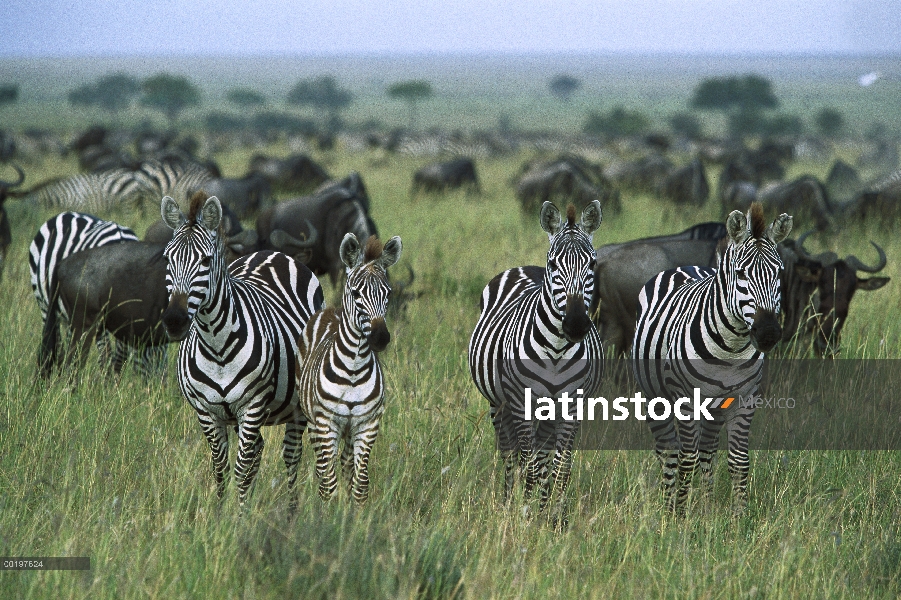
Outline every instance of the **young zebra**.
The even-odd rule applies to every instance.
[[[384,380],[377,354],[391,341],[385,318],[390,289],[386,270],[398,261],[402,248],[401,237],[392,237],[383,246],[375,236],[370,236],[364,250],[353,233],[346,233],[338,252],[348,271],[340,308],[320,311],[311,318],[298,343],[297,387],[301,408],[310,425],[310,442],[316,454],[316,471],[319,478],[319,494],[324,499],[330,499],[337,487],[336,463],[340,442],[345,442],[339,458],[354,499],[361,504],[367,500],[369,487],[368,464],[371,448],[377,436],[381,415],[384,409]]]
[[[531,386],[535,396],[559,397],[559,391],[593,393],[599,385],[603,371],[603,350],[599,335],[586,310],[593,293],[595,252],[591,235],[599,227],[602,217],[599,201],[595,200],[584,209],[579,224],[575,219],[575,207],[569,205],[565,222],[552,202],[543,203],[539,222],[551,241],[546,267],[521,267],[508,270],[495,277],[483,291],[480,304],[481,314],[469,343],[469,367],[476,387],[488,399],[498,447],[505,466],[505,498],[509,501],[514,481],[514,463],[518,454],[521,475],[525,469],[525,494],[527,499],[536,485],[541,485],[539,510],[543,510],[552,494],[551,484],[560,490],[558,503],[560,510],[571,468],[572,448],[579,421],[540,421],[537,429],[524,416],[524,389]]]
[[[183,340],[179,350],[177,376],[181,392],[195,410],[211,449],[218,496],[222,498],[228,466],[228,426],[236,428],[239,446],[235,469],[239,501],[243,507],[258,470],[263,447],[262,426],[286,423],[283,456],[287,469],[291,508],[296,507],[296,473],[301,451],[301,439],[306,422],[299,410],[295,395],[296,342],[311,315],[324,307],[323,294],[318,280],[307,267],[278,252],[256,252],[226,265],[221,203],[218,199],[199,192],[193,195],[187,217],[171,197],[164,197],[161,206],[162,219],[175,231],[163,254],[168,263],[166,277],[170,301],[161,321],[172,340]]]
[[[114,222],[103,220],[88,214],[73,212],[64,212],[46,221],[39,229],[29,247],[29,260],[31,285],[41,313],[42,324],[46,324],[48,318],[51,277],[59,263],[67,257],[77,252],[114,243],[139,240],[133,231]],[[97,338],[97,347],[101,355],[102,364],[120,368],[128,353],[128,347],[117,342],[114,355],[110,357],[109,340],[105,335]],[[68,322],[69,318],[62,303],[57,307],[64,322]],[[154,359],[156,350],[151,350],[152,356],[145,356],[145,362]]]
[[[632,353],[633,371],[647,399],[661,397],[674,401],[683,397],[692,398],[697,387],[702,398],[722,399],[756,394],[761,379],[764,356],[782,337],[778,318],[781,300],[780,275],[783,265],[776,246],[790,234],[793,218],[783,213],[767,228],[760,204],[754,203],[747,215],[734,210],[727,219],[728,245],[720,255],[717,269],[686,267],[662,272],[646,284],[639,296],[639,312]],[[663,466],[662,488],[670,508],[682,513],[691,477],[698,462],[708,493],[712,485],[712,462],[717,448],[720,429],[725,424],[728,437],[728,464],[733,482],[734,510],[741,512],[747,504],[748,440],[754,409],[734,403],[727,409],[710,409],[714,420],[675,419],[673,413],[666,420],[649,420],[657,454]]]

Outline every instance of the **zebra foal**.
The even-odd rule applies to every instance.
[[[385,318],[390,288],[386,270],[397,262],[402,250],[401,237],[392,237],[383,246],[375,236],[371,236],[363,249],[353,233],[346,233],[338,253],[348,270],[341,305],[338,309],[328,308],[313,315],[298,342],[297,387],[301,409],[309,424],[310,442],[316,454],[316,471],[319,478],[319,494],[324,500],[331,498],[338,486],[336,467],[340,443],[344,443],[340,456],[341,466],[354,499],[359,503],[367,501],[369,488],[368,463],[372,445],[375,441],[384,407],[384,380],[377,354],[391,341]]]
[[[219,498],[223,496],[228,466],[228,426],[236,429],[239,447],[235,468],[240,505],[244,504],[257,473],[263,448],[262,425],[286,424],[282,455],[287,469],[291,509],[296,507],[296,473],[301,451],[301,439],[306,423],[297,405],[295,391],[296,343],[311,315],[325,306],[319,281],[307,267],[283,254],[269,251],[250,254],[226,265],[225,234],[222,228],[222,207],[217,198],[199,192],[192,195],[189,213],[185,216],[171,197],[164,197],[161,206],[162,219],[175,231],[163,254],[167,261],[166,279],[170,302],[161,319],[171,340],[182,340],[178,357],[177,379],[183,395],[194,409],[210,447]]]
[[[515,477],[515,463],[518,457],[520,474],[525,474],[525,495],[528,499],[535,486],[540,486],[539,512],[545,508],[554,488],[559,490],[558,509],[562,512],[564,495],[571,469],[573,442],[580,423],[576,420],[540,421],[537,426],[525,417],[525,388],[532,388],[535,395],[555,397],[563,390],[573,393],[579,388],[586,394],[594,393],[600,384],[603,371],[603,351],[600,337],[586,310],[593,295],[595,253],[591,237],[602,221],[600,205],[596,199],[583,210],[580,222],[576,222],[574,206],[569,205],[565,219],[551,202],[544,202],[540,214],[540,222],[550,241],[546,267],[520,267],[504,271],[489,282],[481,295],[480,316],[469,343],[469,364],[471,376],[480,393],[488,399],[498,447],[505,467],[505,500],[510,500]]]
[[[633,371],[647,399],[661,397],[673,402],[682,397],[692,398],[696,387],[702,397],[721,399],[756,394],[761,380],[764,356],[782,338],[778,317],[781,306],[780,274],[784,266],[776,246],[790,234],[793,218],[784,213],[767,226],[760,203],[753,203],[747,215],[734,210],[726,220],[728,246],[720,253],[717,268],[683,267],[662,272],[648,282],[641,291],[632,356]],[[694,469],[699,466],[708,494],[712,486],[712,463],[717,449],[719,433],[725,423],[728,439],[728,464],[732,480],[734,509],[740,513],[747,506],[748,442],[754,407],[734,403],[724,409],[710,408],[712,421],[700,414],[682,418],[687,412],[673,413],[663,420],[649,420],[657,455],[663,466],[662,488],[670,508],[682,513]]]

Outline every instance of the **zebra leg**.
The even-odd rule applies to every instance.
[[[679,468],[679,441],[674,419],[671,418],[663,421],[650,421],[650,427],[655,440],[655,452],[661,464],[662,470],[662,476],[660,484],[660,489],[666,503],[672,507],[674,488]]]
[[[553,487],[550,492],[551,496],[556,496],[556,505],[551,517],[554,527],[561,530],[568,526],[568,521],[566,505],[566,491],[572,468],[573,450],[574,441],[578,426],[578,422],[573,424],[563,423],[558,431],[557,445],[552,464],[552,475]]]
[[[318,415],[315,422],[310,425],[310,442],[316,455],[316,472],[319,479],[319,495],[324,500],[329,500],[337,489],[338,483],[335,464],[338,452],[338,445],[340,438],[339,433],[333,429],[325,416]]]
[[[369,491],[369,485],[368,464],[372,446],[377,436],[379,424],[377,419],[374,424],[369,428],[356,432],[353,439],[353,474],[352,491],[354,499],[359,506],[367,502]]]
[[[347,486],[348,494],[352,494],[353,490],[354,470],[354,449],[353,445],[350,441],[346,441],[343,446],[340,456],[340,462],[341,470]]]
[[[495,430],[498,449],[504,466],[504,501],[506,505],[510,502],[515,481],[517,455],[519,453],[520,469],[524,469],[523,457],[517,450],[517,442],[514,434],[515,430],[511,412],[504,404],[495,410],[495,406],[491,407],[492,422]]]
[[[300,415],[295,415],[295,419],[287,422],[285,432],[283,443],[283,459],[285,463],[287,472],[287,485],[289,496],[289,511],[292,515],[296,511],[298,502],[296,486],[298,465],[302,454],[302,436],[307,422]]]
[[[165,369],[167,354],[167,345],[160,346],[145,346],[142,351],[139,368],[142,378],[146,381],[152,380],[158,376],[163,383],[165,379]]]
[[[699,447],[699,470],[701,475],[703,492],[705,497],[709,500],[712,495],[713,487],[713,471],[714,463],[719,443],[719,435],[725,420],[720,416],[721,410],[715,413],[715,420],[711,422],[705,420],[701,426],[701,437]]]
[[[202,414],[198,413],[198,418],[203,432],[207,440],[211,450],[212,465],[216,483],[217,497],[221,500],[223,497],[227,474],[229,469],[228,452],[229,444],[227,427],[210,420],[210,415]]]
[[[251,493],[253,484],[260,465],[264,443],[259,424],[242,419],[238,428],[238,453],[235,468],[235,474],[238,485],[239,504],[243,507],[249,494]]]
[[[691,421],[680,424],[679,433],[680,448],[678,462],[678,482],[676,492],[671,505],[672,510],[681,516],[685,514],[685,504],[690,488],[691,481],[699,459],[699,427],[696,422]]]
[[[744,513],[748,503],[747,488],[750,468],[748,451],[749,447],[749,433],[754,411],[753,407],[747,409],[741,408],[731,415],[727,423],[728,447],[728,456],[727,461],[732,481],[733,499],[733,511],[738,514]]]

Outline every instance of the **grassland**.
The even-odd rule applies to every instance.
[[[327,504],[318,499],[309,446],[301,463],[300,508],[293,520],[287,514],[279,428],[263,432],[267,442],[255,493],[245,514],[238,513],[233,483],[223,503],[216,502],[207,445],[171,374],[165,385],[147,382],[127,371],[117,383],[99,372],[92,360],[80,377],[38,381],[34,367],[41,320],[28,283],[27,246],[40,224],[54,213],[13,201],[6,203],[15,230],[0,298],[0,556],[91,556],[92,570],[84,572],[0,572],[1,598],[439,598],[457,595],[474,598],[753,598],[772,597],[894,598],[901,595],[901,459],[895,452],[753,452],[749,512],[740,518],[730,515],[728,474],[720,461],[713,501],[698,503],[690,516],[677,519],[663,512],[656,491],[658,465],[648,451],[584,451],[577,454],[569,493],[570,527],[560,534],[538,521],[528,522],[501,504],[502,483],[486,403],[472,385],[466,364],[466,345],[478,315],[478,294],[492,275],[513,265],[542,264],[548,244],[535,215],[521,216],[509,181],[527,155],[479,161],[484,195],[409,199],[410,174],[430,159],[338,151],[316,155],[334,174],[361,171],[373,200],[373,214],[383,236],[402,235],[405,261],[415,269],[417,298],[391,326],[392,342],[382,356],[388,383],[387,407],[372,458],[372,497],[364,508],[356,508],[343,496]],[[870,238],[886,248],[891,283],[881,291],[857,295],[845,330],[843,358],[901,358],[901,325],[898,320],[901,245],[893,230],[872,225],[812,237],[810,246],[871,259]],[[712,200],[704,209],[676,209],[648,196],[626,194],[624,214],[607,217],[595,236],[596,245],[678,230],[702,220],[719,218],[719,208]],[[28,172],[35,180],[76,171],[74,159],[50,158]],[[236,149],[215,156],[229,176],[242,175],[250,150]],[[142,233],[156,215],[108,215]],[[793,164],[791,175],[807,172],[824,177],[829,163]],[[266,151],[287,155],[288,147],[276,144]]]

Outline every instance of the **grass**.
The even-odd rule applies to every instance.
[[[171,374],[166,385],[146,383],[128,370],[117,383],[100,373],[92,359],[79,378],[37,381],[35,363],[41,320],[28,283],[27,248],[33,234],[52,213],[14,201],[7,203],[14,236],[0,298],[0,436],[0,556],[91,556],[91,572],[0,572],[0,598],[275,598],[290,597],[331,598],[547,598],[751,598],[772,597],[893,598],[901,594],[901,460],[895,452],[753,452],[748,514],[734,518],[729,511],[729,483],[724,464],[719,464],[713,501],[699,501],[688,518],[675,518],[663,512],[656,491],[657,465],[651,451],[584,451],[577,453],[569,492],[570,528],[560,534],[538,521],[526,522],[501,503],[502,479],[486,403],[469,379],[465,350],[478,314],[478,296],[485,283],[504,268],[543,263],[548,244],[535,215],[521,216],[508,181],[528,155],[479,161],[483,196],[408,197],[411,174],[428,159],[338,151],[326,156],[333,174],[361,171],[373,200],[373,214],[383,236],[402,235],[405,261],[415,269],[417,298],[391,326],[392,342],[382,357],[388,383],[387,407],[372,458],[372,496],[365,508],[355,508],[344,495],[327,504],[318,498],[309,445],[301,462],[300,510],[289,519],[278,428],[263,431],[267,443],[254,495],[243,515],[237,508],[233,482],[221,504],[215,500],[208,447]],[[844,332],[844,358],[901,357],[901,327],[897,321],[900,243],[890,230],[871,226],[811,237],[810,246],[871,258],[868,238],[885,247],[893,280],[884,290],[857,296]],[[719,206],[675,209],[650,196],[624,194],[625,213],[607,217],[595,236],[595,245],[680,230],[699,221],[719,218]],[[50,158],[27,170],[31,182],[77,170],[71,158]],[[249,151],[233,150],[215,157],[230,177],[243,174]],[[143,232],[156,215],[104,215]],[[830,164],[793,164],[791,176],[808,171],[823,177]],[[275,144],[267,151],[287,155],[289,148]]]

